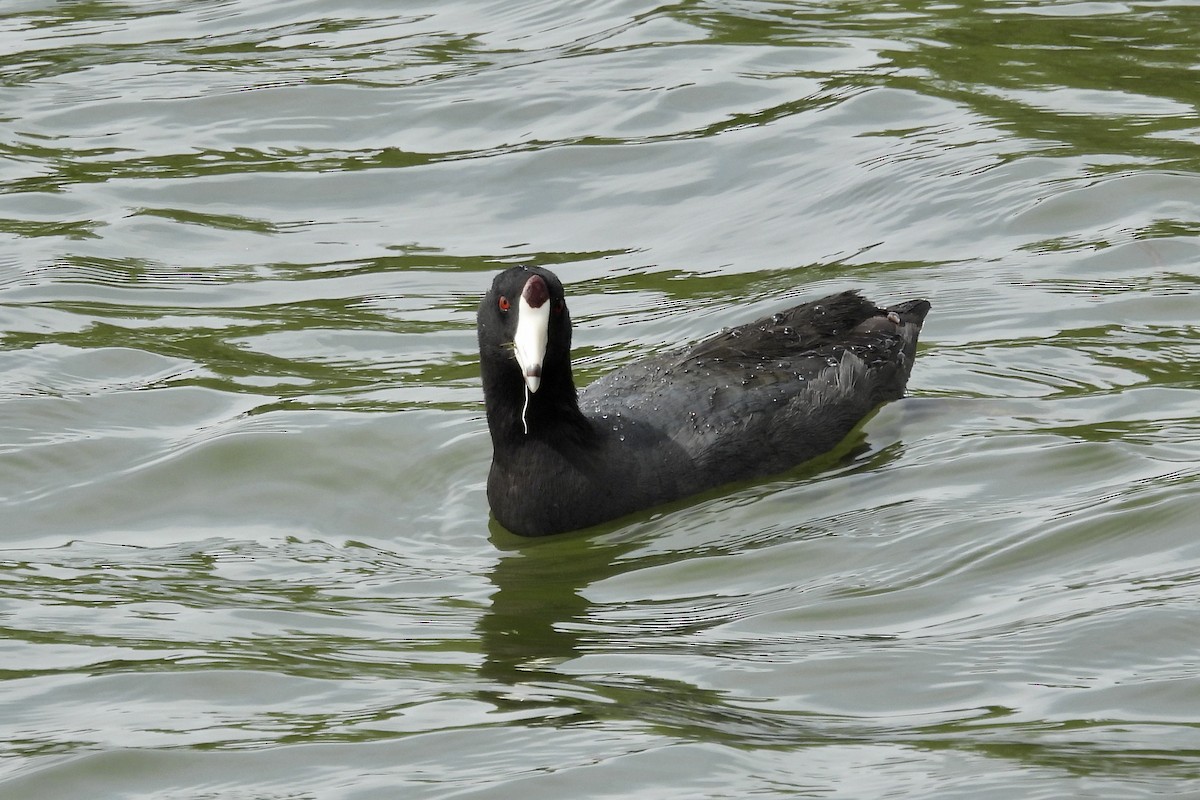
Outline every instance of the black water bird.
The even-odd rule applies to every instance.
[[[562,284],[553,273],[538,267],[513,267],[499,274],[480,304],[477,318],[483,390],[494,454],[486,491],[495,518],[514,534],[540,536],[583,528],[735,481],[779,473],[830,450],[879,404],[902,396],[912,367],[918,336],[931,304],[920,299],[881,309],[852,290],[832,295],[621,367],[577,392],[570,365],[571,325]]]

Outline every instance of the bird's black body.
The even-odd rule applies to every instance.
[[[930,305],[919,299],[882,310],[852,291],[833,295],[622,367],[577,392],[570,365],[571,326],[560,281],[546,269],[517,267],[499,274],[479,307],[478,326],[484,396],[494,452],[487,494],[496,520],[515,533],[534,536],[579,529],[731,482],[778,473],[832,449],[877,405],[902,396],[913,362],[918,335]],[[513,339],[523,290],[544,281],[549,297],[548,330],[535,391],[527,394],[526,379],[513,351]]]

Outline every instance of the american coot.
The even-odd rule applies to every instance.
[[[577,393],[569,360],[572,330],[561,281],[547,269],[517,266],[499,274],[478,308],[478,334],[486,412],[494,450],[486,493],[495,517],[508,530],[524,536],[538,536],[579,529],[735,481],[778,473],[832,449],[877,405],[902,396],[913,362],[918,335],[931,304],[917,299],[883,310],[851,291],[825,297],[617,369]]]

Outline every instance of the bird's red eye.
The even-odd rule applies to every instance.
[[[561,314],[565,308],[565,304],[564,300],[560,299],[555,301],[552,307],[553,314],[557,315],[561,315]]]
[[[506,312],[510,309],[510,304],[509,300],[505,296],[501,296],[498,301],[498,305],[501,311]]]

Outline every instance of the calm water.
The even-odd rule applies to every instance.
[[[116,2],[7,1],[0,13],[0,790],[2,798],[972,798],[1153,797],[1200,793],[1200,302],[1200,5],[1185,3],[578,2],[417,3],[219,0]],[[834,289],[857,285],[881,301],[927,296],[934,304],[908,400],[887,406],[832,458],[774,481],[704,497],[583,534],[525,542],[489,524],[483,485],[490,456],[475,365],[473,307],[496,269],[530,261],[554,267],[569,285],[584,379],[626,360]]]

